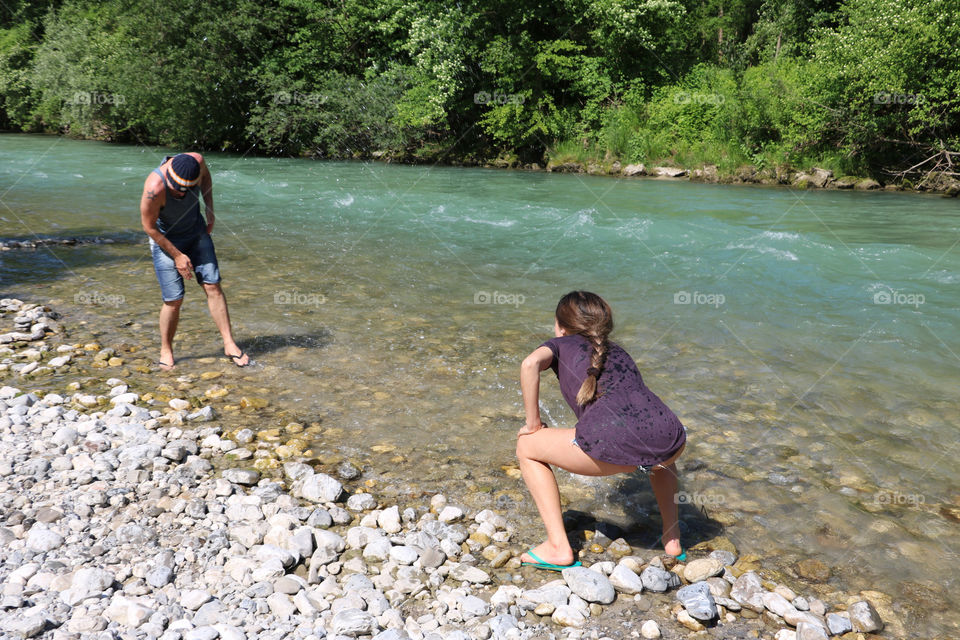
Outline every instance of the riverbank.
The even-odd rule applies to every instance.
[[[749,165],[742,166],[732,171],[722,171],[717,164],[705,164],[692,167],[670,166],[649,166],[643,163],[623,164],[619,161],[609,162],[585,163],[576,161],[550,160],[542,168],[540,164],[519,164],[514,157],[483,163],[487,168],[500,168],[619,177],[645,177],[679,179],[710,184],[754,185],[781,186],[799,190],[816,189],[870,191],[910,192],[942,195],[946,197],[957,197],[960,193],[960,180],[945,174],[932,174],[924,177],[915,184],[908,180],[883,184],[873,178],[858,176],[835,176],[832,170],[816,167],[805,170],[779,169],[762,169]]]
[[[827,583],[830,568],[813,557],[800,562],[793,578],[773,569],[759,551],[740,549],[720,534],[691,547],[686,565],[632,546],[612,527],[595,521],[573,520],[570,527],[586,569],[547,574],[520,567],[517,558],[539,532],[521,530],[495,509],[470,507],[468,494],[452,500],[430,490],[401,497],[377,492],[383,469],[328,457],[290,423],[283,439],[254,416],[227,425],[216,397],[189,397],[187,381],[166,393],[159,389],[181,376],[165,376],[155,390],[128,385],[124,348],[71,342],[71,320],[42,305],[0,300],[0,503],[2,507],[0,581],[4,584],[0,628],[20,637],[124,637],[177,639],[371,637],[381,640],[422,639],[686,637],[707,628],[726,637],[827,638],[906,637],[895,603],[881,591],[842,592]]]

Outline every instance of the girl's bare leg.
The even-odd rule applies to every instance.
[[[534,433],[520,436],[517,442],[517,454],[520,470],[546,528],[547,540],[532,550],[542,560],[553,564],[566,565],[573,561],[573,553],[564,528],[558,487],[551,465],[557,466],[573,473],[592,476],[605,476],[634,471],[636,467],[610,464],[593,459],[572,442],[575,435],[575,429],[543,428]],[[522,554],[521,561],[535,562],[528,554]]]
[[[676,496],[678,488],[678,479],[677,468],[673,462],[668,465],[655,467],[650,474],[650,480],[662,518],[663,527],[662,542],[666,553],[675,556],[679,556],[682,550],[679,538],[678,507]]]

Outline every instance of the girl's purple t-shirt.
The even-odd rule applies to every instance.
[[[619,346],[610,341],[606,361],[598,380],[599,397],[584,407],[576,404],[576,396],[585,378],[593,348],[589,341],[581,335],[571,335],[551,339],[540,345],[549,347],[553,354],[552,368],[558,378],[562,394],[577,416],[576,440],[581,449],[595,459],[613,464],[651,466],[664,462],[680,449],[686,441],[685,429],[675,414],[651,391],[647,388],[633,359]]]

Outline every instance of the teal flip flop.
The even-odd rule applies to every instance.
[[[532,548],[526,553],[537,562],[521,562],[521,566],[530,566],[535,568],[559,572],[564,569],[581,566],[581,561],[575,561],[568,565],[557,565],[550,563],[544,561],[533,553]]]
[[[681,550],[681,554],[674,556],[667,554],[669,556],[674,558],[679,562],[686,562],[687,558],[686,550],[682,549]]]

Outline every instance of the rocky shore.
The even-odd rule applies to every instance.
[[[696,182],[719,184],[747,184],[790,187],[794,189],[827,189],[840,190],[913,192],[941,194],[945,197],[957,197],[960,193],[960,180],[949,174],[930,174],[919,178],[916,182],[906,179],[882,184],[873,178],[853,176],[835,176],[832,170],[815,167],[805,170],[762,169],[752,166],[741,167],[729,174],[721,173],[717,165],[709,164],[694,168],[687,168],[672,166],[648,166],[641,163],[624,165],[617,161],[610,163],[548,162],[545,167],[535,164],[519,165],[512,159],[496,160],[486,165],[491,168],[510,168],[561,173],[572,173],[618,177],[640,177],[684,179]]]
[[[420,500],[382,499],[370,492],[376,472],[344,462],[327,474],[292,456],[279,465],[253,465],[256,460],[275,459],[276,442],[257,438],[257,423],[225,430],[212,406],[174,397],[163,401],[117,377],[65,381],[62,391],[31,391],[36,377],[65,367],[85,349],[64,341],[62,319],[48,307],[5,298],[0,307],[0,637],[197,640],[257,638],[419,640],[574,638],[772,638],[776,640],[857,639],[904,637],[887,600],[862,593],[827,603],[801,585],[771,580],[759,556],[742,552],[723,537],[695,546],[685,564],[632,547],[622,538],[611,539],[602,528],[585,532],[580,553],[584,566],[553,574],[519,566],[519,555],[540,532],[521,532],[496,509],[475,510],[441,493]],[[96,355],[106,368],[115,354]]]

